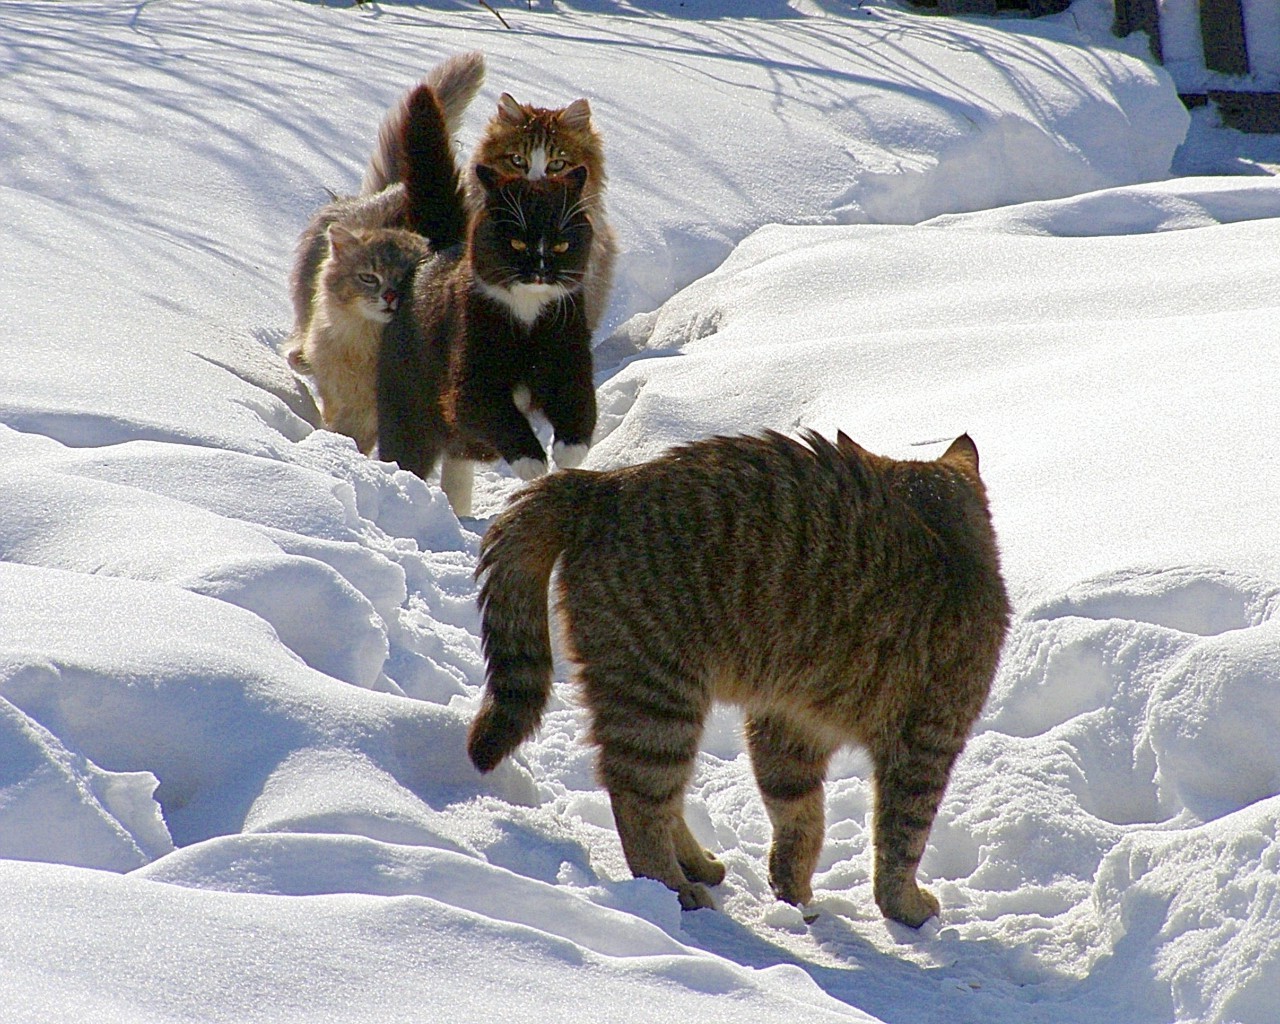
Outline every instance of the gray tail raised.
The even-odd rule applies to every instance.
[[[451,57],[435,67],[412,89],[407,92],[387,113],[380,124],[376,146],[365,171],[360,190],[362,194],[374,194],[403,179],[404,155],[402,147],[405,126],[409,119],[411,99],[417,89],[426,86],[434,92],[442,109],[446,135],[450,138],[457,132],[463,114],[478,91],[485,77],[485,61],[482,53],[474,51]]]
[[[477,577],[483,580],[480,592],[483,649],[486,661],[486,689],[482,706],[471,726],[467,746],[471,761],[482,772],[491,771],[538,727],[552,688],[553,659],[548,624],[548,584],[555,561],[572,539],[572,525],[593,498],[595,473],[565,469],[530,486],[492,523],[482,542]]]

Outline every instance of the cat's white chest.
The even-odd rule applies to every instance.
[[[527,326],[532,325],[547,305],[560,299],[568,293],[562,285],[554,284],[520,283],[508,288],[482,283],[481,287],[486,295],[507,307],[515,318],[519,320]]]

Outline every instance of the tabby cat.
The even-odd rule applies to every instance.
[[[940,911],[936,898],[918,886],[915,873],[952,768],[988,693],[1010,616],[975,445],[963,434],[934,462],[899,461],[871,454],[841,434],[834,444],[809,431],[800,442],[770,431],[761,437],[719,437],[684,445],[649,463],[610,471],[557,473],[527,487],[494,521],[483,540],[478,571],[488,686],[468,739],[469,756],[482,773],[492,769],[536,729],[553,685],[546,587],[558,560],[558,610],[591,721],[591,734],[626,860],[634,875],[661,880],[687,910],[714,905],[706,886],[723,880],[724,866],[696,842],[683,818],[683,801],[707,713],[715,700],[743,707],[750,758],[774,830],[768,872],[778,899],[807,904],[824,834],[823,784],[831,755],[849,743],[866,748],[875,767],[874,898],[885,916],[916,927]]]
[[[311,316],[299,348],[290,354],[291,365],[313,375],[324,427],[354,438],[361,451],[370,455],[378,439],[376,396],[376,366],[383,329],[399,307],[416,264],[432,255],[425,238],[406,230],[382,228],[351,231],[336,221],[327,227],[328,254],[320,265]]]
[[[419,85],[407,99],[402,152],[406,154],[404,181],[410,226],[427,236],[437,256],[417,266],[410,296],[385,330],[378,367],[379,456],[425,477],[442,457],[441,482],[457,515],[470,515],[473,462],[504,458],[519,478],[528,480],[546,471],[546,455],[527,417],[536,411],[546,416],[555,431],[553,454],[558,466],[576,466],[585,458],[597,418],[589,332],[580,298],[594,232],[581,198],[590,176],[585,166],[539,179],[503,175],[481,164],[474,169],[484,200],[467,221],[465,197],[440,104],[431,86]],[[453,227],[466,220],[465,233]]]

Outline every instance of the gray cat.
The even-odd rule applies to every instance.
[[[558,608],[581,688],[624,853],[634,875],[658,879],[676,892],[684,909],[713,906],[705,885],[721,882],[725,868],[696,842],[683,819],[683,802],[707,713],[715,700],[742,706],[751,761],[774,830],[768,868],[775,895],[791,904],[807,904],[824,834],[823,784],[830,758],[839,748],[856,743],[872,756],[876,789],[874,895],[883,915],[915,927],[940,911],[936,898],[918,886],[915,874],[951,769],[988,694],[1010,615],[975,445],[962,435],[934,462],[897,461],[871,454],[841,434],[835,444],[809,432],[801,443],[771,432],[761,437],[720,437],[684,445],[650,463],[604,472],[567,470],[535,481],[493,522],[484,539],[480,559],[482,630],[488,677],[484,701],[470,731],[468,754],[480,771],[490,771],[536,729],[553,684],[546,587],[558,561]]]
[[[285,353],[291,366],[300,373],[311,374],[315,370],[304,349],[312,319],[324,298],[321,288],[324,270],[331,256],[331,227],[336,224],[358,237],[369,240],[369,232],[382,229],[407,229],[414,215],[401,180],[403,156],[394,149],[387,133],[399,130],[399,106],[388,115],[381,128],[375,154],[358,196],[335,197],[315,214],[298,239],[290,280],[290,295],[295,321]],[[443,109],[447,132],[452,135],[467,107],[483,82],[485,71],[483,56],[477,51],[454,56],[431,70],[421,82],[431,87]],[[372,394],[374,384],[371,364],[365,381],[353,382],[354,389]],[[376,417],[371,400],[368,411],[356,417],[362,421]],[[454,224],[440,226],[439,234],[460,231]],[[427,234],[437,229],[428,223],[422,233]],[[392,235],[385,235],[383,241],[393,242]],[[357,437],[363,451],[367,445]]]
[[[350,230],[339,221],[327,227],[328,252],[321,263],[306,329],[298,347],[289,353],[289,362],[296,370],[313,375],[323,422],[327,429],[353,437],[362,453],[371,454],[378,440],[376,377],[382,333],[405,297],[415,266],[432,255],[427,240],[410,231],[384,228]]]

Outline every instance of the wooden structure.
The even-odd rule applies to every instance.
[[[999,11],[1012,10],[1023,10],[1031,17],[1038,17],[1063,12],[1070,6],[1071,0],[909,0],[914,6],[932,9],[941,15],[980,15],[995,16]]]
[[[1200,29],[1205,67],[1210,71],[1228,75],[1249,75],[1250,69],[1242,0],[1198,0]],[[1182,94],[1182,100],[1190,107],[1213,101],[1225,125],[1249,132],[1280,133],[1280,93],[1222,90],[1209,90],[1205,93]],[[1115,18],[1112,29],[1117,36],[1125,36],[1134,31],[1146,31],[1151,41],[1151,51],[1156,60],[1163,62],[1158,0],[1115,0]]]

